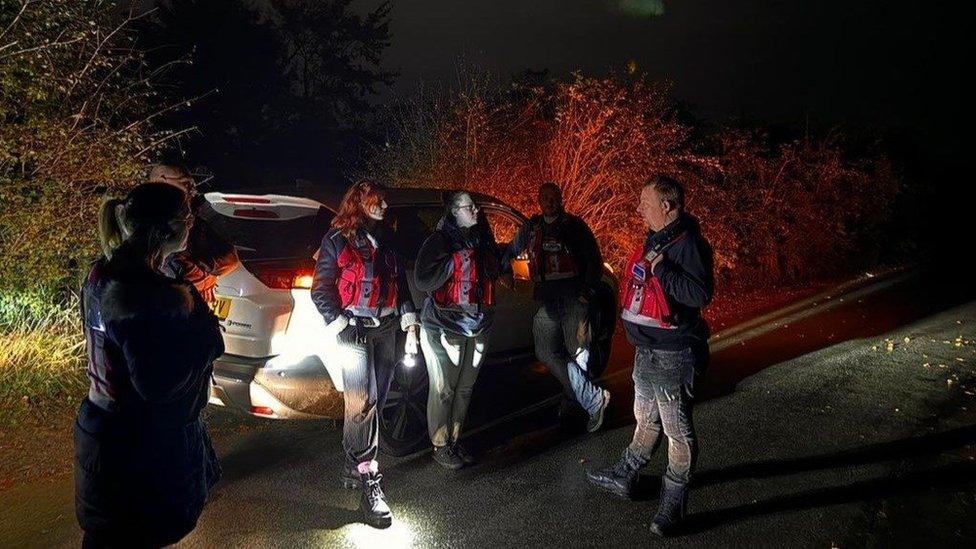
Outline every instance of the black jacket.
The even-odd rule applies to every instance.
[[[712,249],[702,235],[697,220],[685,213],[658,233],[650,232],[646,238],[644,248],[645,253],[661,242],[670,241],[682,233],[686,235],[664,250],[664,257],[655,267],[653,273],[661,282],[673,316],[674,329],[664,329],[645,326],[623,321],[628,339],[633,345],[665,350],[676,350],[688,347],[699,348],[707,344],[709,329],[701,314],[701,309],[712,300],[714,288],[714,279]]]
[[[580,270],[579,276],[567,279],[535,282],[533,293],[533,299],[543,302],[565,297],[582,297],[593,298],[602,275],[602,257],[596,239],[586,222],[577,216],[562,211],[553,223],[546,223],[543,215],[535,215],[523,226],[506,249],[501,264],[508,271],[511,267],[511,261],[533,244],[529,240],[534,227],[541,227],[545,235],[553,234],[566,244],[575,259]]]
[[[332,229],[324,237],[319,249],[311,291],[312,300],[328,325],[344,312],[337,284],[341,273],[338,264],[338,256],[349,243],[346,237],[337,229]],[[384,225],[378,224],[374,230],[377,234],[372,235],[378,242],[376,268],[383,268],[387,265],[396,265],[397,274],[394,282],[397,287],[397,296],[396,305],[400,316],[416,313],[406,276],[406,271],[402,259],[391,245],[388,230]],[[357,232],[357,238],[366,239],[367,230],[360,228]]]
[[[125,245],[103,266],[97,285],[91,278],[82,290],[87,306],[99,306],[105,335],[105,349],[113,358],[115,411],[109,412],[84,399],[75,425],[76,513],[82,528],[118,538],[120,545],[175,543],[194,528],[209,491],[219,476],[219,466],[199,415],[208,401],[212,362],[224,351],[218,322],[196,290],[189,284],[175,281],[128,259]]]
[[[428,328],[437,328],[470,337],[480,334],[491,327],[493,316],[493,307],[483,307],[479,313],[469,313],[453,307],[441,307],[436,304],[431,294],[445,284],[453,274],[453,253],[465,248],[475,248],[478,271],[482,280],[496,281],[500,273],[500,253],[492,231],[483,215],[479,215],[479,223],[466,230],[458,227],[453,217],[448,214],[438,222],[437,228],[424,242],[418,254],[414,274],[417,289],[428,294],[421,311],[421,324]]]

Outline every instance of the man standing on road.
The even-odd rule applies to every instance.
[[[508,269],[512,259],[524,251],[528,253],[530,275],[534,283],[533,297],[540,305],[533,322],[536,355],[559,381],[564,389],[564,402],[577,402],[589,415],[587,431],[592,433],[600,428],[611,394],[592,383],[586,373],[591,330],[588,312],[590,302],[596,300],[596,289],[602,275],[602,260],[599,248],[592,231],[582,219],[564,211],[561,190],[555,183],[547,182],[540,187],[538,197],[541,214],[532,217],[521,229],[507,248],[503,264]]]
[[[648,462],[659,441],[662,428],[668,440],[668,466],[662,482],[659,506],[650,530],[660,536],[670,535],[684,518],[690,477],[697,457],[697,443],[692,420],[694,377],[707,360],[708,328],[699,311],[711,300],[713,293],[713,271],[711,249],[701,234],[696,220],[684,212],[684,192],[678,181],[660,175],[643,185],[637,210],[650,230],[643,245],[637,249],[627,265],[621,287],[622,317],[628,339],[636,348],[633,376],[635,387],[634,411],[636,426],[632,441],[616,464],[608,468],[586,474],[591,482],[618,495],[629,498],[640,468]]]

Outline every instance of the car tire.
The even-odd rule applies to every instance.
[[[404,456],[429,445],[427,421],[428,375],[422,356],[418,356],[417,365],[406,367],[402,362],[398,363],[385,401],[380,410],[379,429],[380,427],[379,449],[382,453],[392,456]]]

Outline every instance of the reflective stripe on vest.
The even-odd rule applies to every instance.
[[[545,238],[542,223],[537,223],[533,228],[530,234],[529,259],[529,265],[532,281],[539,282],[545,280],[556,280],[572,278],[578,276],[577,262],[575,258],[561,239],[553,237]]]
[[[620,292],[621,318],[626,321],[643,326],[665,329],[674,329],[673,318],[667,298],[660,280],[654,275],[643,247],[639,247],[633,254],[624,273],[624,278]],[[674,239],[660,247],[658,253],[663,254],[665,249],[683,238],[686,233],[682,233]]]
[[[354,241],[347,240],[337,259],[340,271],[337,283],[342,308],[355,316],[380,317],[383,309],[394,307],[398,298],[396,282],[397,268],[390,251],[375,248],[368,239],[356,236]],[[378,262],[385,262],[387,265],[379,265]]]
[[[487,306],[493,304],[493,287],[492,282],[488,280],[479,282],[479,274],[475,251],[472,247],[454,252],[452,256],[453,268],[451,277],[437,290],[433,294],[435,302],[438,306],[445,307],[455,306],[467,311],[475,312],[483,306]]]
[[[84,331],[86,342],[87,365],[86,372],[90,381],[88,396],[89,400],[100,408],[109,411],[113,411],[117,408],[116,397],[116,389],[111,385],[117,374],[106,349],[108,343],[105,328],[102,318],[99,298],[101,281],[100,266],[96,264],[89,274],[83,294]]]

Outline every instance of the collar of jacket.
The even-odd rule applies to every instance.
[[[659,250],[665,246],[693,226],[693,219],[682,211],[676,219],[658,231],[649,231],[646,237],[644,245],[644,254],[655,249]]]
[[[358,226],[355,234],[357,242],[361,242],[365,240],[369,241],[374,248],[379,248],[381,243],[385,242],[386,229],[382,221],[378,221],[374,226],[373,232],[371,231],[363,225]]]
[[[481,243],[481,220],[466,231],[458,226],[454,217],[445,215],[439,221],[436,228],[444,232],[453,243],[465,248],[479,248]]]
[[[559,227],[563,225],[568,218],[567,214],[564,209],[560,209],[551,223],[546,221],[544,214],[538,214],[535,216],[540,227],[546,227],[544,226],[555,227]]]

